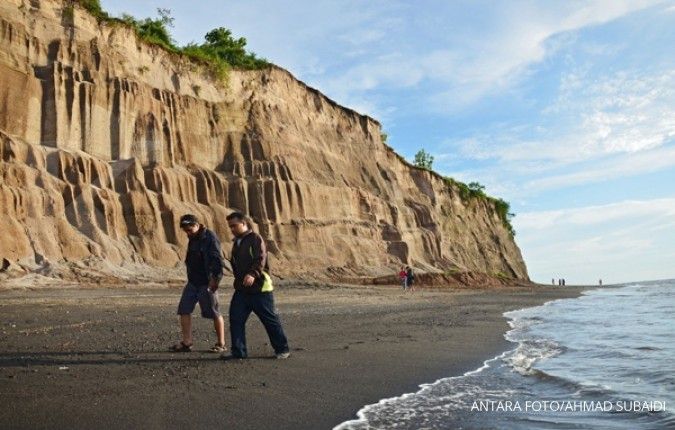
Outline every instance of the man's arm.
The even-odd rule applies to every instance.
[[[251,246],[251,255],[253,261],[251,267],[248,272],[248,274],[255,278],[262,277],[266,262],[267,256],[266,246],[262,238],[256,233]]]
[[[212,283],[215,282],[216,289],[223,275],[223,268],[224,266],[221,246],[219,241],[215,234],[211,234],[208,241],[205,255],[209,279]]]

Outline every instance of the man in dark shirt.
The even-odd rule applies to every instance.
[[[191,315],[198,301],[202,317],[213,320],[218,342],[211,348],[212,352],[225,352],[224,341],[224,320],[218,309],[218,299],[216,291],[223,274],[223,262],[220,242],[214,232],[205,228],[194,215],[186,214],[180,218],[180,227],[187,235],[189,239],[185,261],[188,281],[183,291],[178,307],[182,336],[182,341],[170,348],[175,352],[188,352],[192,350],[193,343]]]
[[[231,337],[231,355],[223,358],[247,358],[247,352],[245,330],[245,324],[251,312],[255,313],[263,324],[275,353],[277,359],[286,359],[290,354],[287,340],[274,304],[272,280],[269,275],[266,247],[262,237],[251,230],[250,225],[245,215],[235,212],[227,217],[228,224],[234,236],[231,259],[231,263],[234,276],[234,293],[230,304],[229,317]]]

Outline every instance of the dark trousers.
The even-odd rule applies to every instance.
[[[231,351],[233,356],[244,358],[247,357],[247,353],[245,327],[246,322],[251,312],[255,313],[262,323],[269,337],[272,347],[277,354],[289,351],[287,339],[285,335],[278,315],[275,310],[273,294],[271,292],[265,293],[246,294],[236,290],[230,303],[229,318],[231,338]]]

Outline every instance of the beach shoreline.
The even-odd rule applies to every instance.
[[[288,360],[274,360],[261,324],[253,315],[247,325],[251,359],[224,362],[206,351],[215,341],[210,321],[195,317],[195,352],[180,355],[165,351],[179,337],[175,309],[181,289],[164,287],[146,288],[100,288],[13,290],[0,292],[0,310],[4,314],[0,337],[4,347],[0,357],[0,392],[4,406],[0,418],[9,428],[224,428],[325,429],[355,418],[358,409],[383,399],[417,391],[420,385],[475,370],[488,360],[515,346],[503,337],[509,327],[503,312],[542,304],[551,300],[578,296],[586,288],[537,286],[482,289],[426,289],[404,294],[398,286],[358,286],[287,282],[274,293],[293,353]],[[226,315],[231,289],[220,287],[221,311]]]

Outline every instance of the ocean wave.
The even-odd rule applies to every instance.
[[[521,342],[514,352],[505,357],[504,361],[512,367],[512,369],[523,375],[527,375],[532,373],[534,365],[539,362],[550,358],[560,354],[564,351],[563,347],[556,343],[551,341],[539,339],[540,340],[532,340]]]
[[[477,384],[463,382],[468,378],[478,376],[496,362],[513,351],[507,351],[498,356],[485,361],[481,367],[464,373],[464,375],[442,378],[432,383],[420,384],[419,391],[381,400],[377,403],[365,406],[357,412],[357,418],[337,425],[333,430],[362,430],[378,428],[394,429],[399,428],[409,428],[404,424],[411,419],[413,415],[420,419],[427,415],[429,409],[435,409],[433,405],[439,402],[445,402],[445,410],[447,414],[450,410],[466,407],[470,399],[483,396],[498,397],[507,397],[513,395],[513,391],[508,389],[498,390],[487,388]],[[444,391],[442,384],[452,384],[457,381],[462,387],[456,390],[454,395],[439,395],[433,391]],[[388,424],[384,427],[374,425],[373,420],[386,419]]]
[[[360,409],[358,418],[335,427],[339,430],[443,428],[497,428],[502,429],[583,428],[646,429],[675,428],[675,415],[670,412],[605,413],[557,414],[508,413],[482,414],[472,412],[472,403],[479,399],[487,401],[536,400],[622,401],[654,399],[674,403],[673,332],[662,322],[669,321],[674,306],[675,281],[665,288],[657,284],[597,289],[587,292],[579,298],[555,300],[538,307],[522,309],[505,313],[511,328],[504,337],[515,344],[515,348],[485,362],[480,368],[460,376],[441,379],[431,384],[421,385],[418,392],[384,400]]]

